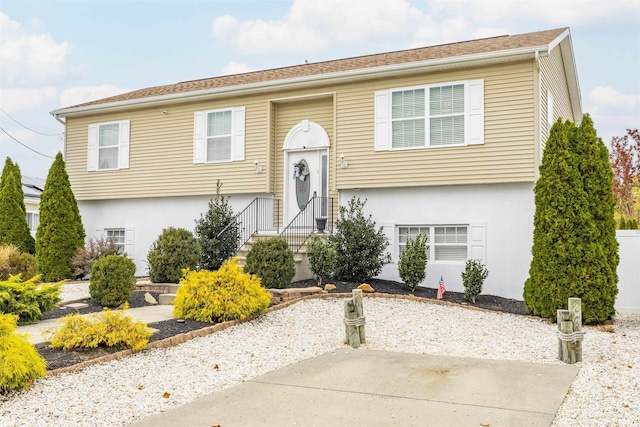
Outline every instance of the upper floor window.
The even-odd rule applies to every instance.
[[[122,121],[108,122],[89,125],[89,133],[87,167],[88,171],[109,170],[115,170],[129,167],[129,138],[130,120],[124,120]]]
[[[244,160],[245,112],[243,107],[195,112],[194,117],[194,146],[193,151],[194,163],[204,163],[227,162]]]
[[[375,95],[375,151],[428,147],[482,144],[484,140],[484,80],[475,80],[409,88],[378,91]]]

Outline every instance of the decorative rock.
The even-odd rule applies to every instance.
[[[185,319],[178,318],[177,320],[176,318],[177,323],[185,323]]]
[[[371,285],[364,283],[360,285],[359,285],[357,289],[359,289],[365,292],[375,292],[374,288],[371,287]]]
[[[145,293],[144,298],[146,302],[153,305],[157,305],[158,303],[158,302],[149,292]]]
[[[333,284],[327,284],[324,286],[324,290],[327,291],[335,290],[336,288],[337,287]]]
[[[84,303],[72,303],[70,304],[66,304],[65,307],[68,308],[77,310],[88,307],[88,304]]]

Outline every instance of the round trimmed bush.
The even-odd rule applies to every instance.
[[[289,248],[285,240],[280,238],[271,238],[269,239],[260,240],[253,244],[246,258],[245,272],[256,275],[261,279],[261,283],[264,288],[274,288],[281,289],[289,287],[295,273],[295,266],[293,257],[293,253]]]
[[[190,231],[183,228],[179,228],[169,227],[164,230],[153,244],[147,258],[149,266],[149,270],[150,280],[155,283],[178,283],[183,274],[181,270],[188,269],[196,269],[200,255],[200,247],[198,242]]]
[[[135,276],[136,267],[133,261],[126,257],[118,255],[109,255],[98,259],[92,264],[89,289],[91,297],[102,306],[115,307],[127,302],[131,296],[134,290],[136,281]]]

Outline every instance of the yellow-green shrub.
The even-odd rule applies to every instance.
[[[60,300],[61,286],[63,282],[59,282],[55,284],[39,284],[40,275],[37,275],[26,281],[22,282],[19,276],[11,276],[7,281],[0,281],[0,313],[8,313],[15,314],[19,316],[18,324],[23,325],[40,321],[43,313],[52,309]]]
[[[15,332],[18,315],[0,313],[0,393],[4,393],[11,390],[17,390],[30,387],[29,386],[34,379],[44,377],[46,373],[46,363],[43,358],[39,355],[35,348],[28,340],[26,335]]]
[[[7,245],[3,246],[0,246],[0,280],[8,280],[9,276],[21,275],[21,278],[25,280],[30,279],[38,273],[38,263],[34,256],[26,252],[21,252],[19,248],[13,245]]]
[[[237,257],[225,262],[219,270],[215,271],[202,270],[198,271],[188,271],[180,282],[180,286],[174,301],[174,316],[180,318],[188,318],[204,322],[216,322],[237,319],[243,319],[252,314],[266,309],[269,305],[271,297],[269,293],[263,289],[258,278],[254,275],[243,273],[241,268],[237,264]]]
[[[78,314],[71,314],[57,321],[64,325],[52,334],[50,346],[54,348],[62,348],[66,350],[96,348],[100,346],[112,347],[117,346],[124,346],[136,351],[146,348],[149,338],[152,334],[152,330],[144,323],[135,320],[130,316],[125,315],[124,311],[110,311],[106,308],[103,312],[82,316]]]

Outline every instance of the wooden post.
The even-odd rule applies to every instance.
[[[355,326],[345,325],[346,339],[349,345],[353,348],[359,348],[360,344],[360,337],[357,325]],[[356,307],[352,298],[344,301],[344,311],[345,319],[352,320],[356,319],[357,317]]]
[[[562,340],[558,337],[558,353],[557,358],[562,361],[563,359],[563,349],[562,344],[563,344]],[[558,309],[557,311],[557,315],[556,319],[557,323],[557,328],[558,332],[561,332],[561,312],[564,310]]]
[[[573,364],[576,363],[575,348],[575,344],[567,341],[562,341],[562,351],[563,349],[562,361],[569,364]],[[568,310],[561,310],[560,317],[561,321],[560,326],[560,331],[565,334],[571,334],[573,331],[573,322],[571,318],[571,312]]]
[[[363,307],[362,290],[358,289],[354,289],[352,292],[354,305],[356,310],[357,318],[364,318]],[[366,344],[365,328],[364,324],[357,327],[359,334],[360,344]]]
[[[581,298],[568,298],[568,309],[571,314],[572,318],[573,328],[573,332],[581,331],[582,329]],[[575,358],[577,362],[582,362],[582,340],[575,341]]]

